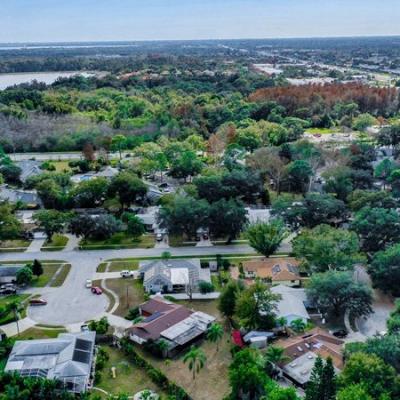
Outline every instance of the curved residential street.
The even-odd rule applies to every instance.
[[[35,293],[39,293],[49,303],[44,307],[28,307],[28,318],[39,324],[56,325],[64,325],[79,324],[89,320],[99,318],[106,312],[108,305],[108,298],[104,295],[94,295],[85,285],[86,279],[94,279],[96,274],[96,268],[102,262],[109,259],[120,258],[153,257],[160,256],[165,249],[151,248],[147,249],[101,250],[79,250],[48,252],[0,253],[0,263],[6,261],[27,261],[35,259],[44,260],[60,260],[71,264],[71,269],[63,285],[57,288],[48,287],[31,290]],[[248,245],[234,245],[230,246],[194,247],[169,248],[168,251],[174,256],[200,256],[222,254],[251,254],[255,251]]]
[[[386,331],[387,330],[386,323],[394,306],[393,301],[389,296],[382,293],[381,291],[372,289],[373,290],[374,298],[372,306],[373,313],[367,317],[357,319],[356,324],[359,332],[367,338]],[[363,283],[371,287],[372,287],[371,280],[364,267],[358,266],[355,270],[355,278],[358,282]]]

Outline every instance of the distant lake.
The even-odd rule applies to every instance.
[[[67,78],[76,75],[80,75],[86,77],[93,76],[97,74],[93,72],[84,72],[77,71],[73,72],[49,72],[27,73],[18,73],[0,74],[0,91],[10,86],[23,83],[28,83],[34,80],[48,84],[52,84],[60,77]]]

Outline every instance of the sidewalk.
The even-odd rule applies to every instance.
[[[36,322],[29,318],[30,317],[26,317],[18,321],[19,332],[21,333],[36,325]],[[15,322],[11,322],[11,323],[4,325],[1,326],[0,329],[9,337],[17,335],[18,331],[17,330],[17,323]]]
[[[64,235],[68,237],[68,241],[66,245],[62,251],[72,251],[77,248],[78,248],[79,244],[79,243],[81,239],[74,235],[70,234],[68,234]]]
[[[26,250],[25,252],[32,253],[36,252],[40,252],[42,247],[44,244],[46,240],[47,239],[33,239],[29,246]]]

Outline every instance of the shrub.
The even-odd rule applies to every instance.
[[[204,281],[200,281],[199,283],[199,287],[200,293],[204,294],[213,292],[214,291],[214,287],[212,283]]]

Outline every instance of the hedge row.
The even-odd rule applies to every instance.
[[[126,339],[121,341],[122,348],[126,354],[130,357],[131,361],[137,366],[144,369],[147,373],[150,379],[157,385],[167,392],[169,396],[177,400],[192,400],[190,396],[186,392],[186,391],[179,386],[174,382],[170,381],[166,375],[161,371],[152,366],[148,361],[135,351],[134,346]]]

